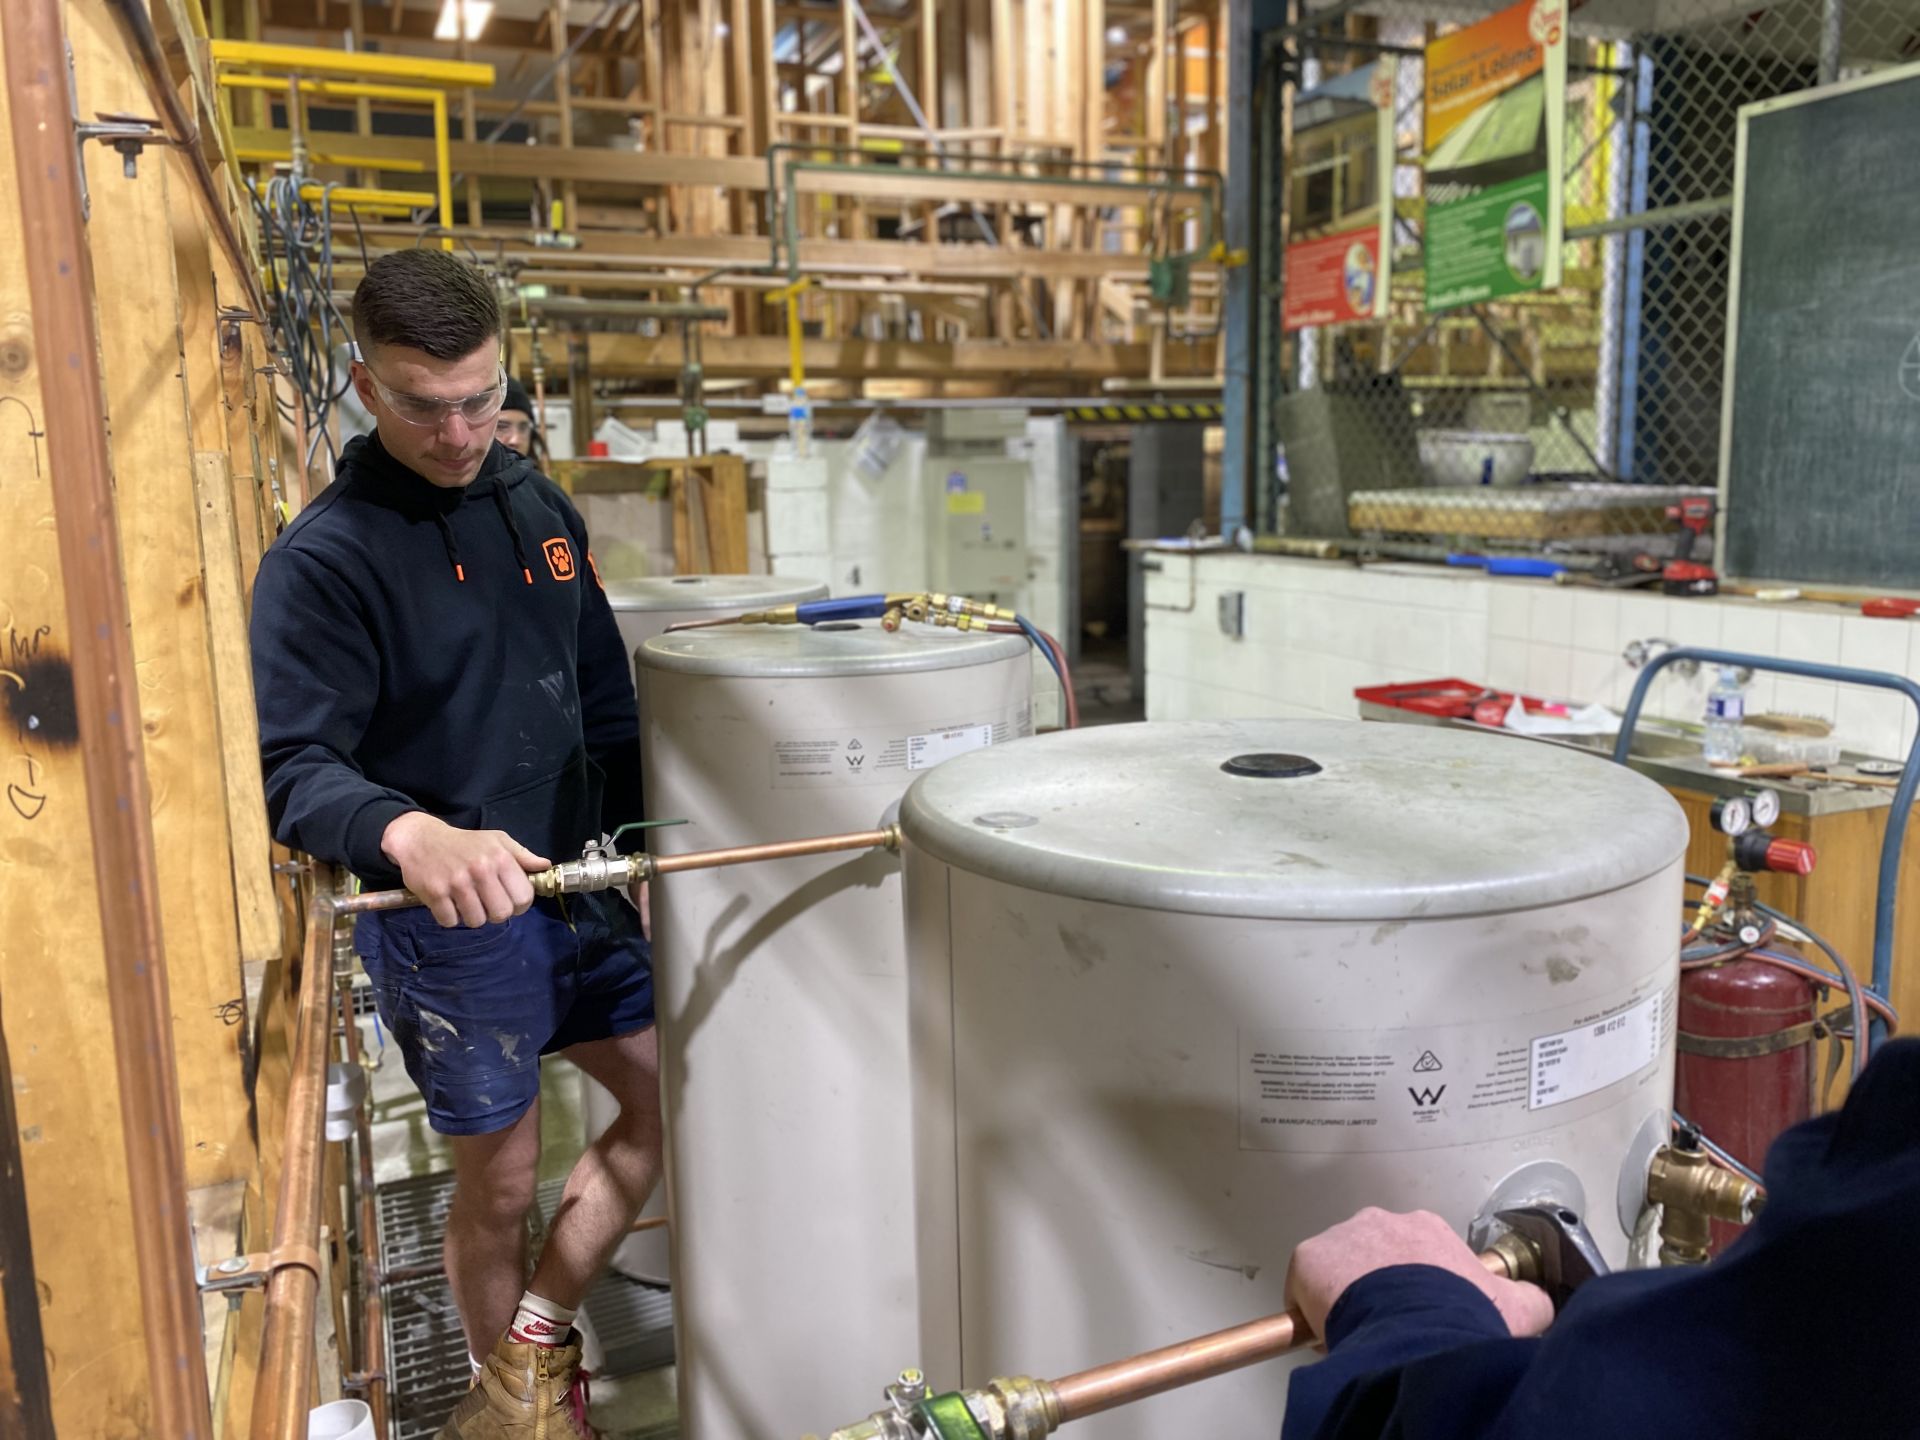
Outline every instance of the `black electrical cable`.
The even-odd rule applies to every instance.
[[[253,180],[247,183],[260,222],[267,269],[270,320],[285,375],[304,406],[309,437],[303,462],[310,470],[322,444],[337,460],[331,428],[333,410],[351,386],[351,372],[340,364],[339,350],[350,338],[352,330],[333,299],[333,184],[321,185],[318,206],[307,202],[293,177],[275,176],[268,180],[264,194]],[[276,393],[276,408],[289,422],[298,423],[298,409]],[[363,261],[368,257],[358,214],[353,214]]]

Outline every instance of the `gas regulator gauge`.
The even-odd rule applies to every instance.
[[[1781,800],[1778,792],[1771,789],[1758,789],[1748,797],[1752,823],[1759,828],[1768,829],[1777,821],[1781,812]]]
[[[1753,808],[1747,797],[1725,797],[1714,801],[1711,811],[1711,819],[1715,829],[1730,837],[1737,837],[1750,829],[1753,822]]]

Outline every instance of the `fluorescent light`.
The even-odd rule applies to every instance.
[[[434,31],[434,38],[448,41],[459,38],[462,16],[464,20],[465,38],[470,41],[479,39],[490,19],[494,8],[494,0],[444,0]]]
[[[1106,40],[1109,45],[1119,46],[1126,43],[1128,38],[1127,31],[1122,27],[1116,25],[1106,30]]]
[[[715,33],[717,38],[727,38],[730,34],[730,25],[724,21],[716,23]]]

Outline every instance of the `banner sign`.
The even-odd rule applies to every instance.
[[[1523,0],[1520,4],[1435,40],[1426,47],[1425,282],[1426,309],[1439,311],[1526,291],[1556,288],[1561,283],[1568,0]]]
[[[1393,213],[1395,59],[1388,57],[1372,65],[1367,81],[1368,94],[1376,108],[1375,193],[1379,200],[1379,216],[1376,223],[1292,242],[1284,252],[1282,299],[1282,329],[1289,331],[1386,317],[1391,277]]]

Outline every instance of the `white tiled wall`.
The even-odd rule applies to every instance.
[[[1686,598],[1558,585],[1421,566],[1354,567],[1333,562],[1228,554],[1193,557],[1168,554],[1148,584],[1146,709],[1150,720],[1259,715],[1352,717],[1356,686],[1455,677],[1554,698],[1623,706],[1637,676],[1620,657],[1631,640],[1651,639],[1920,676],[1920,621],[1867,618],[1835,606],[1771,605],[1735,597]],[[1760,674],[1748,695],[1748,708],[1819,716],[1833,722],[1844,744],[1871,753],[1903,756],[1915,737],[1915,715],[1907,700],[1887,692]],[[1654,681],[1648,713],[1696,720],[1703,710],[1707,677],[1680,678],[1669,670]],[[1246,638],[1231,640],[1218,629],[1218,598],[1231,590],[1246,594]]]

